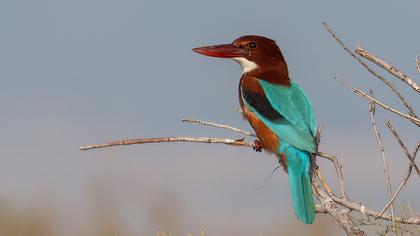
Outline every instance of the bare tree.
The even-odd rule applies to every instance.
[[[321,214],[330,214],[348,235],[367,235],[363,227],[372,227],[379,235],[385,235],[389,233],[400,234],[408,233],[412,234],[419,233],[420,217],[409,205],[410,213],[406,213],[402,205],[400,205],[401,211],[405,214],[397,215],[395,201],[414,171],[420,177],[420,172],[415,160],[420,147],[420,140],[411,153],[397,131],[388,119],[385,123],[389,131],[401,148],[408,161],[407,170],[396,190],[392,188],[391,180],[389,174],[389,169],[381,134],[375,117],[375,113],[378,106],[410,122],[417,127],[420,127],[420,120],[411,104],[397,89],[391,81],[381,76],[366,63],[362,58],[369,60],[406,84],[416,92],[420,93],[419,85],[405,73],[359,46],[353,52],[341,41],[337,35],[327,24],[323,23],[325,28],[342,47],[346,51],[362,65],[371,74],[389,87],[406,108],[408,113],[403,112],[386,104],[375,97],[372,91],[368,93],[352,87],[347,82],[334,78],[343,86],[368,101],[367,109],[375,136],[384,170],[384,176],[389,200],[385,203],[382,210],[374,210],[364,205],[358,200],[352,200],[346,195],[345,183],[340,162],[336,156],[324,152],[318,151],[313,158],[321,158],[330,161],[335,169],[340,193],[335,193],[328,182],[324,177],[321,169],[314,165],[312,179],[313,186],[315,195],[319,202],[316,206],[316,213]],[[254,143],[248,141],[244,138],[240,139],[208,137],[160,137],[158,138],[141,138],[122,140],[101,144],[85,145],[80,147],[80,151],[115,146],[152,143],[177,142],[218,143],[234,146],[254,147]],[[246,131],[227,125],[186,118],[181,121],[226,129],[250,137],[257,137],[254,133]],[[416,68],[420,74],[420,62],[416,56]],[[316,137],[318,145],[321,139],[321,127]]]

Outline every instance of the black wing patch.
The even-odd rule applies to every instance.
[[[277,121],[283,119],[284,117],[273,108],[268,100],[265,96],[259,94],[248,90],[242,89],[242,96],[245,101],[256,110],[259,114],[263,116],[267,119],[273,121]]]

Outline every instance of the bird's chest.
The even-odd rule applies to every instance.
[[[241,106],[243,117],[248,120],[250,124],[255,131],[257,136],[263,144],[263,148],[267,151],[275,153],[278,152],[279,143],[279,139],[277,135],[252,111],[249,105],[252,104],[252,107],[258,107],[259,111],[263,113],[267,116],[272,118],[276,118],[276,114],[272,110],[271,105],[270,107],[268,101],[264,101],[265,97],[264,92],[255,77],[246,77],[242,76],[239,86],[239,101]]]

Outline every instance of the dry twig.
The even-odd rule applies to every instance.
[[[335,78],[339,83],[348,89],[352,91],[356,94],[373,102],[374,102],[385,109],[398,115],[402,117],[407,119],[413,123],[418,126],[420,126],[420,119],[414,117],[397,110],[383,103],[372,97],[366,93],[359,89],[356,89],[350,86],[348,83],[337,78]]]
[[[345,231],[347,235],[356,236],[364,236],[367,234],[359,228],[359,227],[352,219],[349,209],[343,209],[332,199],[333,193],[328,192],[329,187],[318,168],[317,176],[323,185],[324,189],[321,186],[314,182],[313,185],[316,192],[321,203],[321,207],[322,205],[325,210],[325,214],[326,213],[330,214]],[[318,213],[324,213],[323,211]]]
[[[409,152],[406,146],[405,145],[402,141],[396,130],[393,127],[390,121],[388,120],[387,119],[386,124],[387,126],[397,141],[400,145],[403,150],[403,151],[415,169],[418,175],[420,176],[420,171],[417,165],[416,165],[415,161]]]
[[[205,121],[201,120],[187,118],[183,118],[182,121],[185,122],[195,123],[203,125],[211,126],[229,130],[236,132],[241,133],[248,136],[256,137],[255,133],[253,133],[243,130],[237,128],[232,126],[227,125],[219,124],[212,122]]]
[[[84,145],[80,147],[80,150],[87,150],[101,148],[117,146],[121,146],[137,144],[155,143],[176,142],[182,142],[205,143],[219,143],[228,145],[239,146],[245,146],[252,147],[254,144],[247,142],[242,139],[233,139],[223,138],[201,137],[163,137],[161,138],[141,138],[122,140],[114,141],[106,143],[100,144],[96,144]]]
[[[389,175],[388,164],[387,160],[385,156],[385,151],[384,146],[383,146],[380,132],[376,125],[375,114],[376,109],[375,108],[375,103],[370,101],[369,108],[370,117],[375,134],[378,147],[380,153],[382,158],[382,160],[384,167],[384,173],[387,189],[388,194],[390,201],[392,198],[392,191],[390,179]],[[394,207],[391,203],[391,206],[392,222],[395,223],[395,214]],[[370,95],[374,98],[374,95],[372,91],[370,91]]]
[[[337,177],[338,179],[339,187],[342,198],[347,199],[348,199],[345,189],[344,178],[342,172],[342,166],[338,160],[335,156],[327,153],[322,152],[318,152],[317,155],[318,156],[329,160],[332,162],[333,162],[336,172]]]
[[[355,59],[370,73],[375,77],[379,79],[387,85],[399,98],[407,108],[412,116],[417,117],[417,116],[414,110],[411,105],[405,98],[396,88],[390,81],[381,76],[371,68],[360,58],[355,54],[340,40],[335,32],[324,22],[323,23],[323,24],[326,29],[332,36],[340,45],[341,47]]]
[[[415,166],[411,163],[410,163],[407,171],[406,174],[400,184],[396,191],[390,200],[385,206],[382,210],[378,215],[378,216],[382,216],[382,215],[387,209],[394,201],[403,188],[406,184],[411,174],[413,166]],[[420,142],[418,142],[416,147],[412,155],[414,162],[420,146]]]
[[[365,58],[373,62],[377,65],[384,69],[397,78],[409,85],[411,88],[420,93],[420,87],[416,82],[403,72],[394,66],[386,62],[372,54],[368,52],[363,48],[359,46],[355,49],[356,53]]]

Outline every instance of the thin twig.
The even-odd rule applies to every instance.
[[[248,136],[256,137],[255,133],[250,132],[243,130],[237,128],[232,126],[211,122],[200,120],[187,118],[183,118],[182,121],[185,122],[195,123],[203,125],[211,126],[229,130],[236,132],[241,133]]]
[[[335,79],[342,85],[348,89],[352,91],[356,94],[362,97],[374,102],[385,109],[398,115],[407,119],[413,123],[418,126],[420,126],[420,119],[414,117],[397,110],[381,102],[374,98],[373,98],[366,93],[359,89],[356,89],[352,87],[346,82],[337,78],[333,78]]]
[[[338,179],[340,192],[341,196],[345,199],[348,199],[348,197],[345,191],[344,176],[343,178],[342,170],[342,166],[339,162],[337,158],[333,155],[323,152],[318,152],[316,155],[327,159],[333,162],[336,172],[337,177]]]
[[[320,169],[318,169],[317,172],[318,179],[319,179],[323,187],[326,191],[330,197],[334,194],[331,188],[328,184],[322,173]]]
[[[406,173],[406,174],[400,184],[396,191],[390,200],[381,211],[378,215],[380,217],[394,201],[403,188],[406,184],[410,176],[412,171],[413,165],[411,162],[410,164]],[[420,147],[420,142],[419,142],[416,147],[413,153],[413,160],[415,160],[416,155]]]
[[[324,22],[323,24],[326,29],[332,36],[340,45],[343,49],[347,52],[355,59],[370,73],[374,76],[379,79],[387,85],[399,98],[407,108],[412,116],[417,117],[417,116],[414,110],[408,101],[402,95],[391,82],[377,73],[371,68],[360,58],[355,54],[340,40],[335,32]]]
[[[416,58],[416,68],[419,73],[420,73],[420,61],[417,55]]]
[[[383,164],[384,166],[384,173],[386,184],[388,194],[390,201],[392,198],[392,190],[390,180],[387,160],[385,156],[385,151],[384,146],[383,146],[380,132],[376,125],[375,114],[376,109],[375,108],[375,103],[370,101],[369,105],[369,109],[370,117],[372,124],[376,137],[376,139],[379,151],[381,155]],[[395,223],[395,213],[393,204],[391,204],[391,206],[392,222]],[[374,95],[372,91],[370,91],[370,95],[374,98]]]
[[[420,148],[420,140],[417,144],[415,149],[412,155],[413,159],[415,159],[417,155]]]
[[[347,208],[352,210],[357,211],[368,216],[377,217],[381,219],[390,221],[394,220],[396,223],[420,225],[420,217],[392,217],[392,215],[381,214],[378,212],[370,209],[363,205],[359,203],[353,202],[349,200],[344,198],[340,198],[336,196],[330,191],[327,189],[332,189],[328,185],[325,179],[322,174],[318,176],[324,188],[328,193],[329,197],[335,202]],[[334,162],[336,167],[336,171],[342,169],[337,167],[342,165],[338,161],[338,159],[331,155],[326,153],[318,152],[317,155],[325,158]],[[341,175],[342,177],[341,171],[338,171],[337,175]],[[317,191],[320,192],[319,186]],[[418,150],[418,147],[415,149]],[[417,151],[414,152],[417,153]],[[317,173],[320,174],[320,172]]]
[[[377,65],[384,69],[397,78],[409,85],[411,88],[420,93],[420,86],[412,79],[407,75],[394,66],[386,62],[372,54],[368,52],[363,48],[359,46],[355,49],[356,53],[365,58],[373,62]]]
[[[367,234],[360,229],[358,225],[352,219],[349,209],[345,208],[341,208],[332,198],[335,197],[334,193],[330,192],[331,190],[326,181],[323,177],[321,173],[318,168],[317,174],[318,178],[321,182],[324,187],[324,189],[317,183],[313,181],[313,186],[316,193],[321,204],[326,211],[326,213],[330,214],[337,222],[346,233],[347,235],[356,236],[363,236]]]
[[[420,171],[413,158],[409,152],[407,148],[401,139],[397,132],[393,127],[390,121],[388,120],[387,119],[386,124],[387,126],[397,141],[399,143],[405,154],[415,169],[418,175],[420,176]]]
[[[248,142],[243,139],[236,139],[238,140],[233,139],[223,138],[201,137],[165,137],[161,138],[141,138],[133,139],[121,140],[100,144],[94,144],[81,146],[79,150],[87,150],[101,148],[117,146],[129,145],[138,144],[154,143],[177,142],[184,142],[207,143],[219,143],[228,145],[239,146],[244,146],[253,147],[253,144]]]
[[[370,209],[363,205],[359,203],[349,201],[342,198],[339,198],[335,196],[332,196],[332,199],[336,202],[343,206],[355,211],[357,211],[369,216],[376,217],[379,215],[379,212]],[[420,223],[420,217],[397,217],[396,215],[395,220],[396,223],[410,224],[419,225]],[[383,214],[382,216],[378,217],[379,218],[385,220],[392,221],[392,216],[387,214]]]

